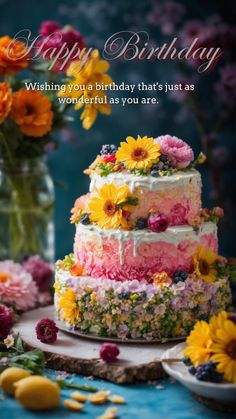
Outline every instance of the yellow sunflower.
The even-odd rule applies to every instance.
[[[226,319],[227,321],[228,315],[229,314],[225,311],[221,311],[218,315],[212,316],[209,323],[210,327],[210,332],[211,336],[215,336],[217,330],[223,328],[223,326]]]
[[[123,161],[127,169],[150,169],[153,164],[158,162],[160,154],[160,145],[154,143],[154,139],[151,137],[141,137],[138,135],[137,139],[130,136],[126,137],[126,142],[121,142],[119,147],[116,153],[116,157],[118,161]]]
[[[208,324],[204,321],[198,321],[195,325],[193,329],[190,334],[186,340],[186,342],[188,345],[184,352],[184,355],[190,358],[191,362],[196,366],[204,362],[207,362],[210,358],[211,346],[212,342],[210,334],[210,329]]]
[[[213,353],[210,359],[217,363],[217,372],[224,374],[224,379],[230,382],[236,383],[236,325],[229,319],[225,318],[225,314],[220,313],[217,317],[216,315],[212,325],[212,321],[210,322],[210,326],[212,341],[211,352]],[[217,324],[219,327],[215,327]]]
[[[127,185],[119,186],[112,184],[105,184],[99,189],[97,189],[88,206],[91,221],[96,222],[99,227],[108,229],[111,228],[117,228],[122,227],[127,230],[128,224],[123,212],[123,210],[128,208],[120,205],[127,200],[129,190]]]
[[[77,305],[76,296],[73,290],[74,289],[68,288],[61,296],[59,299],[58,303],[59,307],[62,311],[61,314],[63,319],[69,324],[74,324],[78,318],[78,317],[80,313],[79,309]]]
[[[210,249],[205,248],[200,246],[197,250],[196,254],[193,256],[193,260],[194,272],[197,276],[198,277],[207,282],[210,283],[215,281],[217,276],[216,262],[219,261],[219,256]]]

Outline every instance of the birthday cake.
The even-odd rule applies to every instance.
[[[218,255],[217,222],[223,215],[223,210],[218,207],[212,209],[202,208],[201,199],[201,176],[195,167],[204,162],[205,158],[202,152],[195,160],[193,151],[187,143],[168,134],[157,138],[148,137],[126,138],[117,149],[114,145],[104,145],[95,160],[85,172],[90,176],[90,192],[77,199],[72,210],[71,222],[75,223],[76,229],[73,253],[56,263],[55,306],[57,319],[69,330],[74,330],[83,334],[126,339],[164,340],[169,338],[185,336],[193,326],[197,319],[206,319],[223,309],[227,309],[231,303],[231,296],[228,278],[227,260]]]

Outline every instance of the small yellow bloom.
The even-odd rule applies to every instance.
[[[64,404],[64,406],[70,410],[75,411],[79,411],[83,409],[84,405],[85,404],[80,403],[77,401],[69,399],[65,399]]]
[[[91,301],[92,301],[96,302],[97,300],[97,294],[94,292],[93,291],[90,297]]]
[[[194,271],[195,275],[205,281],[210,283],[215,281],[217,276],[216,264],[219,260],[219,256],[210,249],[205,248],[200,246],[197,250],[196,254],[193,257],[193,263]]]
[[[184,352],[184,355],[190,358],[191,362],[196,366],[204,362],[207,362],[210,358],[211,349],[212,341],[210,334],[210,329],[208,324],[204,321],[198,321],[195,325],[193,329],[190,334],[186,340],[187,345],[188,345]]]
[[[121,204],[126,201],[128,196],[129,190],[127,185],[119,186],[112,184],[104,184],[101,188],[96,190],[88,206],[90,214],[91,221],[96,222],[100,228],[117,228],[121,227],[127,230],[128,226],[127,221],[123,214],[123,208],[125,207],[121,208]]]
[[[118,395],[113,395],[109,397],[109,401],[116,404],[123,404],[125,403],[125,399],[122,397]]]
[[[75,293],[72,288],[68,288],[64,293],[62,293],[58,301],[59,308],[61,309],[61,315],[64,320],[68,323],[71,324],[75,323],[78,318],[80,313],[79,309],[77,305],[77,301]]]
[[[88,396],[78,391],[76,391],[72,393],[71,392],[70,396],[72,399],[78,402],[86,402],[84,401],[88,400]]]
[[[153,282],[156,285],[161,288],[170,286],[172,282],[171,278],[170,278],[166,272],[162,272],[160,273],[156,273],[152,276]]]
[[[126,137],[126,142],[121,142],[119,147],[116,153],[116,157],[118,161],[123,161],[126,168],[131,170],[134,169],[150,169],[153,163],[158,162],[160,154],[160,145],[154,143],[154,139],[151,137],[141,137],[138,135],[137,139],[130,136]]]
[[[4,343],[6,346],[8,348],[12,347],[14,344],[14,339],[13,335],[9,334],[11,335],[9,335],[4,339]]]

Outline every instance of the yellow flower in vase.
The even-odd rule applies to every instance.
[[[204,321],[198,321],[195,325],[193,329],[190,334],[186,340],[187,345],[188,345],[184,352],[184,355],[190,358],[191,362],[196,366],[204,362],[206,362],[210,359],[210,355],[212,342],[210,334],[210,329],[208,324]]]
[[[199,247],[196,253],[193,257],[193,262],[194,272],[196,276],[205,281],[209,283],[213,282],[216,280],[217,274],[216,264],[219,260],[219,256],[210,249],[205,248],[203,247]]]
[[[229,319],[225,318],[225,312],[223,312],[213,318],[210,322],[210,328],[211,332],[212,342],[211,350],[212,354],[210,359],[217,363],[217,371],[223,374],[225,380],[232,382],[236,384],[236,324]]]
[[[75,292],[70,288],[68,288],[60,297],[58,303],[59,307],[62,311],[61,313],[62,317],[66,322],[70,324],[74,324],[78,318],[80,313],[80,311],[77,305],[77,301]]]
[[[160,154],[160,145],[154,143],[154,139],[151,137],[141,137],[138,135],[137,139],[130,136],[126,138],[126,142],[121,142],[119,147],[116,153],[116,157],[118,161],[123,161],[126,168],[130,170],[135,169],[150,169],[153,164],[158,162]]]
[[[99,227],[108,229],[111,228],[117,228],[121,227],[125,229],[129,228],[127,220],[124,216],[124,210],[128,210],[128,207],[123,205],[128,198],[129,190],[127,185],[119,186],[112,184],[105,184],[99,189],[97,189],[88,206],[90,214],[90,219],[92,222],[96,222]]]

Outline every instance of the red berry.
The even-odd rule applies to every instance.
[[[114,163],[116,162],[116,158],[115,154],[106,154],[108,155],[104,155],[102,158],[102,160],[106,163]]]

